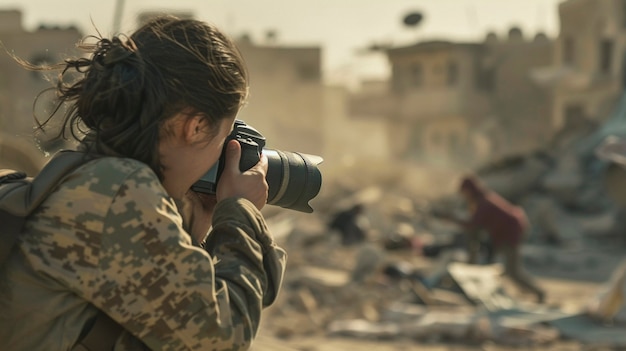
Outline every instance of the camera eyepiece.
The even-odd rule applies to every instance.
[[[321,156],[265,148],[265,139],[258,131],[241,120],[236,120],[233,131],[226,139],[225,144],[232,140],[237,140],[242,147],[242,152],[239,166],[241,171],[245,171],[259,162],[261,153],[267,156],[268,162],[268,170],[265,178],[269,187],[267,204],[303,212],[311,213],[313,210],[309,203],[320,191],[322,179],[318,166],[323,160]],[[214,194],[225,163],[225,152],[224,150],[217,163],[191,188],[195,191]]]

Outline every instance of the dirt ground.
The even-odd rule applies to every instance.
[[[322,193],[317,201],[315,215],[295,216],[296,230],[287,238],[281,235],[281,223],[274,223],[269,227],[290,254],[284,287],[276,303],[265,311],[257,339],[252,347],[252,351],[334,351],[367,350],[394,351],[409,350],[444,351],[492,351],[527,350],[550,351],[593,351],[626,350],[626,347],[611,347],[596,337],[594,342],[582,342],[583,338],[565,336],[553,327],[547,326],[544,335],[541,326],[534,326],[532,331],[546,338],[530,343],[501,343],[488,338],[482,341],[444,340],[440,337],[412,338],[406,336],[381,338],[338,335],[330,332],[332,322],[354,319],[377,321],[383,309],[396,299],[404,297],[396,287],[390,286],[385,290],[376,290],[380,286],[364,285],[349,290],[340,283],[329,289],[308,285],[301,273],[307,269],[330,269],[330,275],[343,271],[349,274],[355,265],[357,252],[322,240],[321,245],[317,234],[327,231],[324,225],[329,213],[325,209],[339,207],[346,194],[328,186],[327,194]],[[533,244],[525,245],[525,266],[547,293],[545,306],[573,314],[580,313],[601,290],[620,261],[626,257],[626,242],[619,246],[607,244],[604,237],[582,232],[585,221],[574,221],[575,217],[567,216],[557,222],[565,235],[565,244],[559,248]],[[371,192],[366,187],[346,186],[360,190],[350,199],[368,203],[368,217],[382,235],[391,228],[401,230],[397,223],[408,223],[419,229],[419,223],[430,220],[421,209],[433,199],[453,191],[457,174],[450,175],[419,170],[397,179],[397,175],[408,172],[388,172],[393,175],[379,181]],[[416,267],[430,268],[436,264],[435,259],[415,256],[412,252],[386,252],[390,258],[409,262]],[[525,300],[530,298],[507,286],[506,292],[516,300]],[[337,277],[326,277],[328,285],[342,278],[340,273]],[[349,183],[367,183],[356,176],[349,179]],[[435,234],[440,226],[434,225],[430,227]]]
[[[498,345],[491,342],[487,342],[477,345],[464,345],[457,343],[425,342],[409,340],[364,340],[353,338],[322,335],[299,336],[290,338],[280,338],[273,335],[273,326],[263,323],[260,334],[252,349],[254,351],[340,351],[361,350],[394,351],[420,350],[427,351],[502,351],[523,350],[552,351],[594,351],[615,350],[619,349],[597,345],[588,345],[572,340],[561,340],[544,345],[535,345],[531,347]],[[541,284],[550,291],[550,300],[562,301],[564,305],[576,306],[587,301],[599,288],[600,284],[553,279],[540,279]],[[266,312],[272,314],[271,308]]]
[[[419,350],[432,351],[492,351],[527,350],[550,351],[583,351],[626,350],[626,348],[604,347],[602,343],[586,344],[579,341],[561,337],[542,343],[538,343],[531,345],[503,345],[490,341],[465,343],[457,341],[449,342],[437,340],[429,341],[417,341],[404,338],[400,339],[379,340],[340,336],[335,336],[316,328],[310,326],[315,322],[309,320],[304,316],[281,316],[271,307],[266,310],[266,315],[260,329],[259,336],[252,349],[254,351],[285,351],[289,350],[310,351],[338,351],[361,350],[394,351]],[[542,277],[537,272],[533,272],[539,283],[545,288],[548,293],[546,304],[550,306],[557,306],[561,309],[575,311],[585,305],[597,294],[603,283],[599,281],[578,280],[554,277],[554,272],[548,277]],[[293,325],[295,329],[303,330],[303,333],[284,333],[283,327],[284,323]]]
[[[415,350],[424,351],[514,351],[525,350],[548,351],[607,351],[616,349],[599,346],[585,346],[578,342],[570,341],[562,341],[549,345],[528,347],[510,347],[502,346],[486,343],[482,345],[436,344],[419,343],[410,341],[373,341],[359,340],[344,338],[326,338],[320,337],[286,342],[261,335],[255,346],[251,349],[254,351],[292,351],[296,350],[301,351],[340,351],[363,350],[388,351],[411,351]]]

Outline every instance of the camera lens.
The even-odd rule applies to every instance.
[[[239,167],[242,172],[251,168],[259,161],[260,152],[267,156],[268,162],[268,170],[266,176],[266,180],[268,184],[268,204],[303,212],[311,213],[314,209],[307,203],[319,193],[321,185],[321,174],[317,166],[324,160],[319,156],[295,152],[291,152],[265,148],[265,138],[257,130],[240,120],[236,120],[232,132],[226,139],[225,144],[230,140],[237,140],[242,147]],[[217,182],[222,172],[225,162],[225,150],[215,165],[191,187],[194,191],[215,194],[217,190]]]
[[[268,195],[268,204],[280,206],[286,208],[309,213],[314,212],[308,202],[318,194],[321,186],[321,174],[317,166],[324,160],[318,156],[295,152],[290,152],[272,149],[263,149],[263,154],[265,154],[268,160],[268,169],[266,177],[269,186]]]

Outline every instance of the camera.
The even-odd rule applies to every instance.
[[[226,139],[224,146],[231,140],[237,140],[241,146],[241,155],[239,167],[242,172],[249,169],[258,163],[262,154],[266,155],[268,162],[268,169],[266,179],[269,187],[267,204],[308,213],[314,212],[309,203],[319,192],[322,180],[321,174],[317,166],[324,160],[319,156],[295,152],[291,152],[265,148],[266,140],[261,133],[241,120],[236,120],[232,131]],[[192,186],[192,190],[209,194],[215,194],[218,182],[225,164],[225,146],[221,156],[215,165]]]

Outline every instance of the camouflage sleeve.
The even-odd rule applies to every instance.
[[[230,296],[239,296],[236,306],[244,311],[245,306],[254,306],[250,312],[259,313],[261,308],[269,306],[275,299],[282,283],[286,260],[286,252],[275,244],[270,234],[263,217],[252,203],[244,199],[228,199],[218,203],[213,216],[213,228],[204,245],[208,253],[217,259],[215,267],[216,277],[225,280],[231,280],[237,284],[231,288]],[[259,295],[253,296],[253,300],[246,301],[245,297],[251,295],[246,291],[259,291]],[[261,287],[261,291],[251,286]],[[255,306],[259,301],[263,305]]]
[[[285,253],[273,244],[260,214],[245,200],[232,200],[219,204],[215,211],[214,222],[215,228],[207,243],[207,250],[192,245],[191,238],[182,227],[182,220],[173,201],[169,198],[150,169],[140,169],[127,178],[114,199],[105,220],[100,258],[100,269],[97,277],[90,277],[92,282],[91,302],[119,323],[151,349],[168,350],[236,350],[248,348],[256,332],[259,322],[261,305],[270,303],[278,288],[284,268]]]

